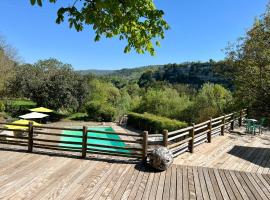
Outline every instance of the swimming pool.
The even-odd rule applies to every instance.
[[[125,147],[126,145],[124,142],[118,141],[101,140],[97,139],[87,139],[88,147],[89,148],[90,148],[98,150],[107,150],[115,152],[123,152],[127,153],[130,151],[128,150],[122,149],[118,149],[102,147],[91,146],[91,144],[93,145],[97,144],[102,145],[114,146],[119,147]],[[114,139],[122,139],[116,134],[108,134],[104,133],[88,132],[88,136],[91,137],[105,138]],[[110,127],[89,127],[88,130],[99,131],[116,132]],[[82,142],[82,138],[77,138],[61,136],[61,141],[74,142]],[[82,136],[82,132],[78,131],[73,131],[65,130],[64,129],[63,134],[71,135]],[[64,147],[82,147],[82,145],[76,144],[59,144],[59,146]]]

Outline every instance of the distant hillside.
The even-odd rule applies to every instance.
[[[143,73],[139,81],[139,85],[143,87],[143,86],[148,84],[154,81],[164,81],[168,82],[172,84],[189,84],[194,86],[199,87],[205,83],[208,82],[221,84],[229,88],[232,88],[232,81],[228,78],[227,73],[230,69],[230,67],[226,65],[223,61],[217,62],[206,62],[202,63],[198,62],[185,63],[181,64],[168,64],[158,68],[158,69],[152,71],[148,71]]]
[[[89,74],[102,75],[106,75],[111,74],[115,72],[115,70],[102,70],[90,69],[88,70],[78,70],[77,72],[84,75]]]
[[[216,83],[221,84],[229,88],[233,87],[232,86],[232,81],[227,78],[226,73],[231,69],[222,61],[216,62],[212,61],[208,62],[189,62],[178,64],[154,65],[147,66],[134,68],[126,68],[118,70],[82,70],[78,72],[85,74],[91,73],[96,75],[108,77],[113,79],[118,78],[128,80],[132,80],[138,82],[141,87],[143,87],[151,82],[156,81],[164,81],[168,82],[172,84],[189,84],[198,87],[207,82]]]
[[[82,74],[92,74],[102,76],[108,76],[119,77],[129,79],[139,79],[142,74],[147,70],[152,69],[159,69],[157,68],[163,66],[161,65],[150,65],[152,66],[147,66],[132,68],[125,68],[118,70],[97,70],[93,69],[87,70],[82,70],[76,71]]]

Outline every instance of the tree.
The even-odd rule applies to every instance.
[[[220,85],[218,84],[213,84],[207,83],[203,85],[203,86],[199,91],[196,97],[193,105],[191,109],[194,113],[195,119],[192,119],[196,122],[201,122],[207,120],[211,117],[215,117],[225,113],[227,109],[231,106],[232,102],[232,96],[231,92]],[[191,115],[191,113],[188,114]]]
[[[0,94],[3,95],[1,96],[6,95],[6,87],[9,80],[14,76],[15,72],[15,67],[17,64],[17,54],[16,50],[9,45],[5,40],[3,36],[0,36]]]
[[[37,103],[39,106],[43,106],[55,109],[63,108],[66,109],[78,110],[83,104],[85,99],[88,94],[87,82],[82,76],[78,74],[73,71],[71,65],[65,64],[55,59],[48,59],[39,61],[33,65],[28,64],[24,65],[18,66],[16,70],[16,75],[13,80],[10,81],[8,89],[9,89],[9,93],[15,95],[19,97],[25,97],[30,99]]]
[[[238,105],[242,107],[244,106],[247,107],[257,115],[269,115],[270,111],[270,3],[269,3],[266,11],[260,18],[256,19],[253,25],[244,37],[240,38],[237,44],[233,46],[228,47],[227,52],[227,59],[230,65],[234,67],[232,75],[234,77],[236,89],[235,96],[236,96]]]
[[[116,36],[121,40],[125,39],[128,43],[123,52],[128,52],[132,49],[134,49],[139,53],[149,52],[153,56],[155,52],[153,43],[153,39],[164,38],[164,31],[169,28],[167,22],[163,19],[164,11],[156,9],[153,0],[78,0],[74,0],[73,5],[59,8],[57,15],[56,23],[61,24],[67,16],[70,28],[74,28],[78,31],[82,31],[85,25],[91,25],[96,34],[95,41],[99,41],[102,35],[108,38]],[[30,0],[32,5],[38,4],[40,7],[45,0]],[[53,3],[57,2],[57,0],[49,0],[49,2]],[[157,39],[155,43],[159,47],[159,42]]]
[[[168,87],[164,87],[163,89],[153,88],[148,89],[148,91],[144,94],[142,98],[141,103],[137,111],[141,113],[147,112],[150,113],[161,116],[175,119],[179,119],[181,115],[181,112],[187,108],[190,104],[191,103],[187,95],[180,95],[177,91]]]

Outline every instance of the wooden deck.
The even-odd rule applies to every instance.
[[[261,199],[265,200],[270,198],[270,175],[268,174],[241,172],[219,169],[191,166],[173,165],[170,169],[165,172],[154,172],[139,163],[131,164],[122,162],[107,162],[93,158],[85,160],[70,158],[8,151],[0,150],[0,199],[39,199],[77,199],[81,200],[86,199],[150,199],[208,199],[215,200],[226,199],[230,200],[253,199]]]
[[[175,164],[183,165],[207,167],[223,169],[235,170],[248,172],[261,173],[270,173],[270,131],[264,133],[261,135],[250,135],[228,134],[228,133],[223,136],[218,136],[213,139],[212,143],[205,143],[195,148],[194,153],[192,154],[187,152],[179,156],[175,160]]]

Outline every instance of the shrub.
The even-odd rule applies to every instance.
[[[103,103],[96,101],[92,101],[88,103],[87,102],[86,109],[89,119],[97,121],[112,121],[115,119],[116,113],[116,109],[110,105],[105,103]]]
[[[143,95],[140,106],[138,108],[135,112],[144,113],[142,112],[147,112],[156,115],[174,119],[179,119],[182,111],[186,109],[191,103],[188,96],[183,94],[181,96],[177,91],[177,90],[169,88],[165,88],[159,89],[160,88],[155,88],[153,89],[148,89],[148,91]]]
[[[128,125],[134,128],[141,130],[146,130],[150,132],[148,133],[156,133],[160,132],[165,129],[166,129],[169,131],[171,131],[183,128],[187,126],[187,124],[188,123],[170,119],[168,118],[155,115],[147,113],[142,114],[136,113],[129,113],[128,116]]]
[[[4,103],[0,101],[0,112],[4,112],[5,110],[5,104]]]

